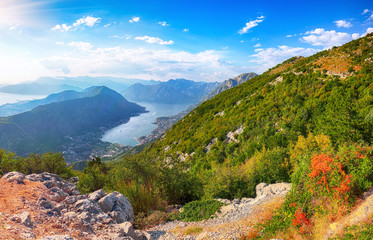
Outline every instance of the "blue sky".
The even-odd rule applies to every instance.
[[[0,83],[12,83],[33,80],[41,76],[112,76],[130,78],[165,80],[173,78],[184,78],[200,81],[221,81],[244,72],[253,71],[259,73],[293,56],[309,56],[321,50],[337,46],[360,37],[373,30],[373,1],[210,1],[196,0],[178,1],[74,0],[1,0],[0,5]]]

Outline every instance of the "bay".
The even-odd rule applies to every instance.
[[[139,143],[134,139],[136,138],[150,134],[150,132],[158,126],[153,122],[159,117],[171,116],[176,114],[187,109],[190,104],[164,104],[136,103],[145,107],[148,112],[135,117],[132,117],[129,122],[116,127],[106,131],[102,138],[103,141],[114,143],[118,143],[124,145],[134,146]]]

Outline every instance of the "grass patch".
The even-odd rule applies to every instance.
[[[203,230],[203,228],[201,227],[196,227],[193,226],[186,228],[184,232],[183,231],[184,235],[197,235],[197,234],[202,232]]]

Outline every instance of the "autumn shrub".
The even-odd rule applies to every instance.
[[[356,144],[344,144],[339,146],[337,150],[332,149],[327,136],[314,136],[312,135],[307,138],[300,138],[290,153],[291,160],[294,164],[294,171],[292,174],[292,188],[279,212],[272,219],[262,226],[266,237],[274,236],[280,232],[286,232],[290,229],[295,229],[306,238],[313,234],[314,223],[320,219],[331,222],[343,216],[362,194],[365,191],[372,187],[373,181],[373,148]]]

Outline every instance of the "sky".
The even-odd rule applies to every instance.
[[[293,56],[309,56],[319,51],[343,44],[373,31],[373,4],[372,0],[288,1],[250,1],[190,0],[186,1],[168,0],[138,0],[134,1],[116,0],[0,0],[0,84],[16,83],[33,80],[43,76],[65,76],[69,77],[84,76],[106,76],[148,80],[152,79],[165,81],[169,79],[183,78],[198,81],[222,81],[245,72],[255,72],[259,74]]]

